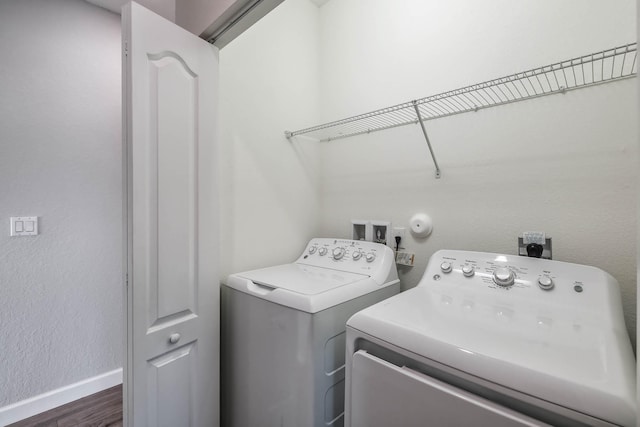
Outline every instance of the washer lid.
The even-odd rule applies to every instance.
[[[320,267],[298,264],[287,264],[229,275],[224,284],[238,291],[281,305],[309,313],[315,313],[338,305],[385,287],[398,284],[397,279],[379,285],[368,275],[339,271]]]
[[[260,285],[266,288],[277,289],[281,289],[300,294],[307,295],[315,295],[370,277],[365,275],[300,264],[285,264],[281,265],[239,273],[236,275],[250,280],[256,284]]]
[[[484,299],[449,282],[448,287],[419,286],[360,311],[348,320],[347,326],[419,355],[475,376],[561,406],[624,426],[635,425],[635,376],[633,355],[625,332],[592,320],[593,316],[577,317],[572,311],[554,311],[549,306],[545,314],[525,304],[514,307],[499,298]]]

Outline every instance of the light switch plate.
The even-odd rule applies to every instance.
[[[38,216],[32,216],[28,217],[10,217],[10,236],[29,236],[38,235]]]

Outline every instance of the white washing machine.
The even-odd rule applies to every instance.
[[[442,250],[433,255],[418,286],[357,313],[347,321],[347,372],[346,425],[354,427],[411,426],[635,426],[635,361],[623,318],[618,284],[612,276],[597,268],[548,260],[477,252]]]
[[[311,240],[298,260],[293,263],[230,275],[222,287],[221,326],[222,374],[222,424],[226,427],[311,427],[344,425],[345,333],[346,320],[356,312],[399,292],[399,283],[392,250],[383,245],[370,242],[322,238]]]

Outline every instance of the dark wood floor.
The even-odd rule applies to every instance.
[[[122,386],[119,385],[70,403],[7,426],[8,427],[117,427],[123,427],[122,414]]]

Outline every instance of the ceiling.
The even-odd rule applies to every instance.
[[[130,0],[85,0],[88,2],[118,14],[121,12],[121,7]]]
[[[120,15],[121,7],[125,4],[130,0],[85,0],[88,2],[118,14]],[[319,7],[323,6],[325,4],[331,0],[309,0]]]

